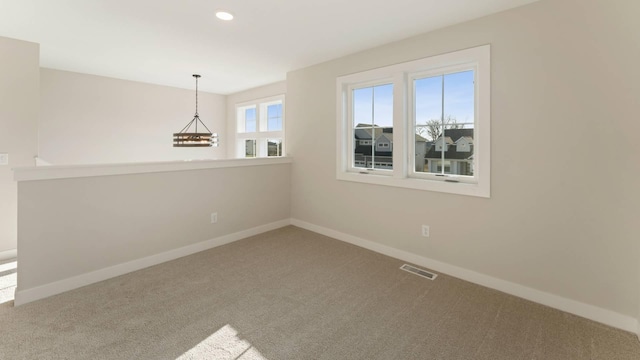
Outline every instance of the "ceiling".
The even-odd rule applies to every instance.
[[[535,0],[233,0],[0,0],[0,36],[40,43],[40,62],[43,67],[191,89],[194,85],[191,73],[201,73],[200,89],[208,92],[228,94],[286,79],[287,72],[450,25],[530,3]],[[218,20],[214,14],[220,8],[235,14],[235,20],[228,22]]]

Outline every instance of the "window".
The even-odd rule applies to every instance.
[[[392,169],[391,155],[388,148],[390,144],[386,143],[393,129],[392,102],[393,84],[388,84],[369,85],[351,88],[353,102],[351,112],[353,119],[352,123],[354,127],[352,167],[370,169]],[[385,154],[381,154],[379,149],[386,147]]]
[[[267,150],[267,156],[271,157],[272,156],[282,156],[282,139],[268,139],[267,142],[268,147]]]
[[[254,139],[248,139],[246,140],[245,141],[245,148],[244,157],[250,158],[252,157],[256,157],[256,140]]]
[[[337,80],[338,130],[337,179],[485,197],[490,197],[490,47],[487,45],[340,77]]]
[[[237,128],[236,135],[236,157],[260,157],[283,156],[284,152],[284,96],[273,97],[236,105]]]

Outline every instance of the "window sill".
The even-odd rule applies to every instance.
[[[405,188],[418,190],[431,191],[478,197],[490,198],[490,190],[489,186],[483,186],[480,184],[474,184],[458,182],[458,183],[447,182],[443,180],[430,180],[411,178],[400,178],[391,176],[379,175],[372,173],[363,174],[339,171],[337,174],[337,180],[388,186]]]

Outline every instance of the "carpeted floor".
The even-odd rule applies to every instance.
[[[294,227],[287,227],[19,307],[0,306],[0,359],[367,359],[551,359],[640,360],[640,343],[634,335],[540,305],[441,274],[434,282],[400,270],[403,262]]]

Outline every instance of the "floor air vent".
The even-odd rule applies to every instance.
[[[405,264],[400,267],[400,269],[417,275],[426,278],[430,280],[434,280],[437,276],[437,274],[432,273],[422,269],[406,264]]]

